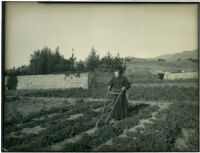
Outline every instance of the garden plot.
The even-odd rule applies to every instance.
[[[20,99],[10,103],[6,103],[5,108],[5,115],[6,121],[8,121],[12,120],[13,117],[25,117],[30,115],[33,114],[39,113],[40,111],[53,109],[60,108],[66,105],[66,106],[70,105],[70,102],[72,101],[68,101],[64,98],[51,98],[31,97],[23,97],[25,98],[20,98]]]
[[[37,149],[33,147],[35,143],[36,139],[38,139],[38,143],[41,142],[41,143],[45,141],[45,139],[48,143],[44,146],[57,142],[55,141],[61,141],[67,138],[68,139],[83,131],[87,130],[91,127],[95,125],[96,120],[92,122],[91,119],[99,114],[93,111],[93,110],[101,106],[103,104],[99,103],[87,102],[83,104],[84,103],[77,103],[77,102],[72,105],[60,105],[60,107],[55,107],[57,108],[47,110],[43,112],[39,111],[40,112],[34,112],[36,113],[31,115],[33,116],[29,116],[29,119],[22,122],[11,123],[11,122],[7,123],[5,127],[5,142],[6,140],[8,146],[11,145],[13,146],[11,148],[7,147],[9,151],[17,148],[19,149],[20,148],[16,145],[26,146],[26,140],[30,140],[30,145],[33,140],[32,148],[31,146],[29,147],[33,150]],[[52,142],[47,138],[43,138],[49,135],[49,133],[54,133]],[[24,140],[17,138],[13,136],[15,135],[22,136]],[[62,138],[59,138],[61,132],[63,134]],[[24,147],[20,147],[21,150]]]
[[[141,129],[145,130],[146,124],[153,124],[153,121],[157,119],[156,114],[157,116],[158,112],[163,110],[164,109],[168,108],[168,105],[170,105],[170,103],[166,103],[150,102],[135,102],[131,101],[132,103],[139,104],[143,103],[152,105],[153,106],[159,106],[159,107],[158,111],[154,112],[152,112],[151,117],[146,119],[141,119],[137,125],[132,127],[128,129],[125,129],[122,134],[117,137],[124,138],[138,139],[136,137],[132,137],[128,136],[128,133],[133,132],[137,132],[137,129]],[[102,147],[110,145],[112,145],[110,146],[114,145],[113,140],[114,139],[109,140],[103,144],[102,144],[96,148],[100,150],[101,150],[101,146]],[[142,132],[141,130],[140,132]]]
[[[5,136],[5,140],[7,143],[6,149],[10,151],[14,150],[23,151],[29,150],[34,151],[41,151],[41,147],[45,151],[125,151],[138,150],[145,151],[149,149],[153,151],[163,150],[166,151],[172,148],[180,148],[182,137],[179,138],[180,131],[174,134],[172,145],[165,145],[165,147],[161,148],[153,144],[147,145],[151,138],[155,143],[158,143],[159,134],[164,135],[165,138],[159,146],[161,146],[168,141],[169,137],[165,136],[168,133],[173,133],[173,132],[168,129],[178,128],[174,125],[172,128],[170,124],[175,122],[170,121],[171,118],[176,119],[171,117],[170,109],[174,107],[174,103],[165,101],[156,102],[154,101],[137,101],[129,100],[129,109],[130,113],[129,117],[124,120],[119,121],[112,125],[106,125],[99,128],[95,128],[95,122],[99,119],[103,103],[101,102],[80,102],[80,100],[73,105],[68,105],[57,110],[57,114],[53,111],[43,115],[43,119],[39,120],[32,119],[28,122],[13,124],[14,129],[7,132]],[[163,127],[158,125],[164,125],[164,123],[170,126],[163,131]],[[188,102],[184,102],[180,106],[188,109],[185,105]],[[138,141],[149,147],[141,146]],[[185,141],[186,145],[189,140]],[[195,101],[191,104],[195,105]],[[180,108],[179,104],[176,108]],[[178,111],[173,110],[173,113]],[[95,111],[99,109],[99,112]],[[38,148],[34,147],[38,145]]]
[[[47,149],[50,150],[59,151],[64,150],[68,150],[72,149],[74,152],[75,150],[87,150],[87,145],[86,147],[84,143],[84,139],[86,139],[86,142],[92,146],[89,146],[90,150],[94,149],[96,147],[102,143],[105,142],[106,139],[110,138],[109,135],[111,133],[115,136],[122,132],[127,127],[115,127],[104,125],[106,126],[104,126],[100,128],[92,128],[86,131],[85,131],[79,135],[76,135],[75,137],[68,139],[64,140],[64,141],[54,145],[51,146]],[[146,104],[147,105],[141,104],[138,104],[143,106],[141,107],[140,105],[140,108],[133,106],[133,109],[134,107],[136,111],[140,111],[146,107],[150,107],[149,109],[152,108],[150,105]],[[126,125],[129,126],[134,125],[135,123],[136,125],[139,120],[137,115],[135,122],[131,123],[131,125]],[[141,116],[141,118],[146,117],[151,114],[149,114],[147,115]],[[133,112],[133,114],[137,114],[139,112]],[[78,146],[79,144],[79,147],[74,148],[74,150],[73,149],[73,147]],[[129,117],[129,121],[130,121],[132,117]],[[100,137],[104,134],[103,138]],[[119,125],[124,123],[118,123]],[[106,135],[108,135],[108,138],[106,138]],[[122,121],[119,122],[123,122],[123,119]],[[90,140],[89,142],[87,141]],[[137,109],[139,108],[139,110]]]
[[[182,103],[178,102],[171,103],[167,108],[162,109],[161,107],[159,111],[152,113],[152,120],[146,119],[148,120],[140,120],[139,124],[127,130],[117,137],[115,137],[108,141],[104,144],[100,145],[96,151],[192,151],[198,151],[198,118],[197,114],[198,110],[198,102],[190,104],[188,102],[182,101]],[[193,113],[190,112],[193,110]]]
[[[61,95],[59,91],[56,92],[52,91],[54,95],[58,94],[58,97],[52,97],[51,91],[44,91],[39,95],[42,97],[34,97],[39,91],[33,94],[29,91],[28,95],[15,97],[7,100],[13,100],[5,102],[5,107],[12,116],[10,118],[5,115],[3,147],[9,151],[181,151],[198,150],[198,92],[196,88],[169,87],[145,86],[131,88],[127,93],[129,108],[129,117],[123,120],[116,122],[112,125],[105,125],[99,128],[95,128],[96,121],[100,118],[101,111],[105,100],[104,95],[100,98],[82,97],[78,95],[74,95],[74,97],[65,97],[65,94]]]

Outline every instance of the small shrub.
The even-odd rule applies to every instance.
[[[7,82],[8,91],[9,90],[16,90],[16,89],[18,82],[17,77],[13,75],[14,76],[9,76]]]

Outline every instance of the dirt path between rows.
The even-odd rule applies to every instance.
[[[181,130],[182,136],[176,139],[175,145],[175,149],[181,151],[193,151],[194,147],[193,144],[189,143],[189,139],[195,138],[196,136],[197,134],[198,136],[198,132],[193,129],[186,129],[184,128]],[[194,141],[197,142],[198,142],[198,140]]]

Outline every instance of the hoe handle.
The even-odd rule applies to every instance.
[[[109,89],[107,89],[106,95],[106,99],[104,103],[103,109],[101,113],[101,118],[99,119],[102,119],[102,117],[105,107],[105,103],[106,105],[108,95]]]
[[[106,119],[106,121],[108,121],[111,115],[111,114],[113,111],[121,95],[123,91],[124,90],[121,90],[114,104],[114,106],[113,106],[111,111]]]

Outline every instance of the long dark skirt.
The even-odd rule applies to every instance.
[[[123,93],[118,100],[118,101],[115,107],[114,108],[113,113],[111,115],[111,120],[112,118],[117,120],[126,119],[124,118],[128,117],[128,102],[126,96],[126,95],[127,94]],[[113,95],[112,98],[113,102],[115,102],[118,96],[119,95]]]

